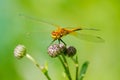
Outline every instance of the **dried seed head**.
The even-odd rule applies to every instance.
[[[54,57],[58,56],[61,52],[60,53],[60,49],[59,44],[55,44],[48,47],[48,52],[49,56]]]
[[[54,44],[48,47],[48,52],[49,56],[54,57],[56,57],[62,53],[65,52],[66,48],[64,44]]]
[[[77,51],[75,47],[71,46],[69,46],[66,51],[65,55],[67,55],[68,57],[72,57],[76,54],[76,50]]]
[[[23,45],[19,45],[15,47],[17,48],[14,49],[14,56],[19,59],[25,56],[26,54],[26,47]]]

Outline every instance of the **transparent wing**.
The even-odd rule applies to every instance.
[[[75,28],[83,30],[87,30],[90,31],[88,30],[93,31],[100,31],[100,29],[93,28],[89,28],[78,26],[79,27],[74,27],[68,26],[70,27],[66,27],[64,28],[71,29],[77,29]]]
[[[50,25],[55,26],[53,27],[59,28],[60,26],[56,24],[51,23],[43,20],[32,17],[27,15],[21,14],[18,15],[21,16],[25,18],[30,19],[34,21],[36,21]]]
[[[86,34],[78,33],[76,36],[77,38],[85,40],[92,42],[102,43],[106,41],[105,40],[98,36]]]

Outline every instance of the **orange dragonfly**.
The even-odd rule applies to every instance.
[[[61,39],[62,37],[67,35],[71,33],[83,30],[91,30],[98,31],[98,29],[88,28],[80,28],[82,27],[69,29],[67,28],[62,28],[61,26],[54,24],[41,20],[28,16],[20,14],[20,16],[22,16],[29,19],[37,21],[51,25],[57,28],[57,29],[52,31],[51,34],[52,39],[53,37],[53,42],[52,40],[51,45],[54,41],[58,40],[60,44],[60,42],[61,42],[65,44],[66,46],[66,43]],[[100,38],[102,37],[91,35],[85,34],[81,34],[79,33],[80,38],[90,41],[97,42],[101,42],[99,43],[104,42],[104,39]]]

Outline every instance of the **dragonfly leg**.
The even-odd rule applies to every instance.
[[[59,45],[61,41],[66,47],[66,43],[61,39],[58,39],[58,40]],[[50,44],[50,45],[57,40],[55,38]]]
[[[55,38],[50,44],[50,45],[57,40]]]
[[[58,39],[60,44],[60,40],[66,47],[66,44],[62,39]]]
[[[59,45],[61,40],[59,39],[58,39],[58,40]]]

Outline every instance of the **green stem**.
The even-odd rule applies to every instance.
[[[78,58],[77,55],[75,60],[73,57],[71,58],[74,63],[75,63],[76,71],[76,80],[78,80],[78,72],[79,68],[78,63]]]
[[[45,73],[44,73],[48,80],[51,80],[50,75],[49,77],[48,72],[47,72]]]
[[[44,68],[40,66],[34,58],[28,54],[26,54],[26,57],[34,63],[39,70],[43,72],[43,73],[46,77],[48,80],[51,80],[51,78],[49,77],[47,69]]]
[[[60,56],[58,57],[62,64],[65,70],[67,76],[69,80],[72,80],[71,76],[68,65],[67,61],[64,55],[63,53],[62,58]],[[62,59],[63,57],[63,61]]]

